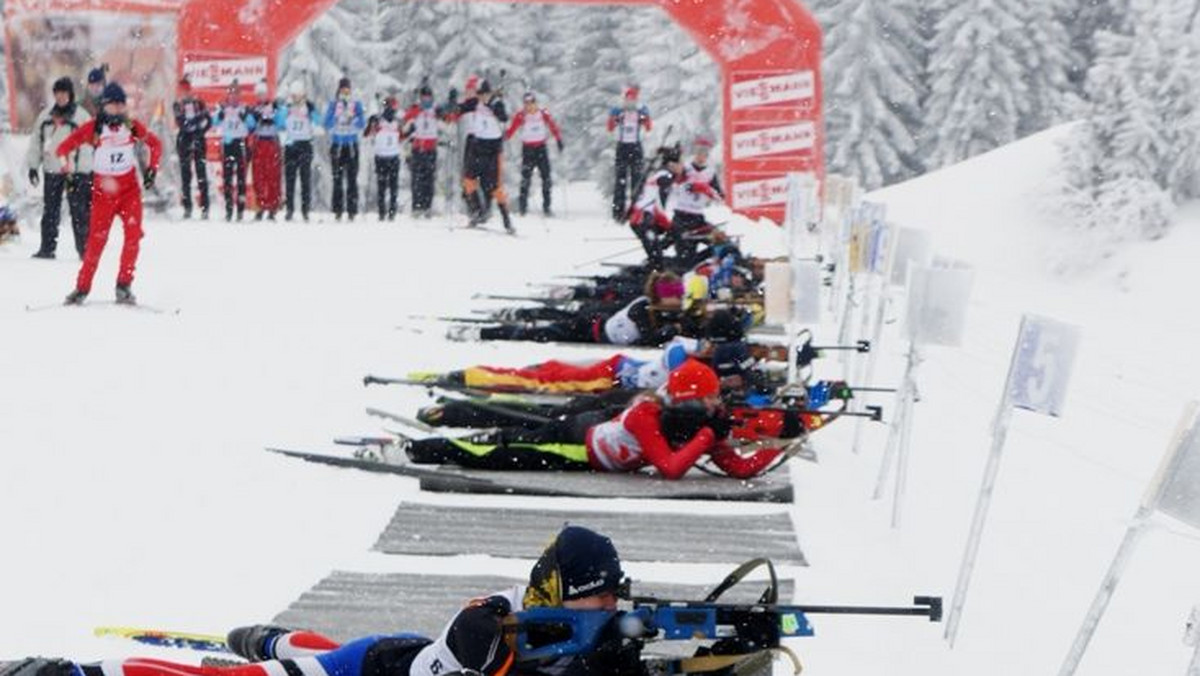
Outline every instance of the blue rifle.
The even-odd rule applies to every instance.
[[[765,559],[755,559],[739,567],[702,601],[673,600],[630,596],[626,585],[624,597],[632,603],[632,609],[614,611],[555,608],[537,608],[515,613],[515,642],[519,660],[545,660],[593,652],[606,642],[616,639],[641,642],[706,639],[726,642],[722,654],[741,656],[778,648],[782,639],[814,636],[814,630],[808,618],[808,614],[832,614],[920,616],[939,623],[943,614],[941,597],[915,596],[912,606],[896,607],[826,605],[781,605],[777,603],[777,581],[772,563]],[[770,584],[757,603],[720,603],[716,600],[752,570],[765,565],[770,575]]]

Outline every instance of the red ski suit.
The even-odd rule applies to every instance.
[[[638,399],[617,418],[590,428],[587,433],[586,443],[590,465],[600,471],[633,471],[647,464],[655,467],[663,478],[670,480],[680,479],[704,454],[709,454],[715,465],[731,477],[741,479],[753,477],[768,467],[781,453],[776,449],[763,449],[750,456],[742,456],[724,441],[717,439],[711,428],[703,426],[689,441],[678,448],[673,448],[664,436],[661,423],[662,407],[658,401],[651,398]]]
[[[124,241],[117,280],[117,285],[126,286],[132,284],[142,234],[143,207],[136,169],[135,143],[140,141],[148,147],[150,154],[148,170],[157,171],[162,151],[161,141],[140,122],[133,119],[127,124],[97,128],[94,119],[81,126],[61,143],[56,151],[59,156],[65,158],[83,144],[94,146],[94,175],[89,233],[82,265],[76,283],[76,290],[89,292],[114,219],[120,216],[124,230]]]

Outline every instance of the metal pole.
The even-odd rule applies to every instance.
[[[1197,644],[1188,668],[1187,676],[1200,676],[1200,643]]]
[[[1022,318],[1018,331],[1018,343],[1013,349],[1003,391],[992,426],[993,443],[988,457],[960,569],[944,636],[953,648],[981,542],[982,534],[998,474],[1000,462],[1012,413],[1011,399],[1014,374],[1020,349],[1020,337],[1024,335],[1026,318]]]
[[[912,355],[915,347],[910,346],[909,361],[905,371],[904,379],[898,392],[896,414],[890,426],[888,438],[872,498],[877,500],[883,497],[893,461],[897,453],[910,412],[915,388],[911,384],[910,379],[912,372]]]
[[[962,562],[960,568],[950,611],[944,636],[952,648],[954,645],[970,581],[976,561],[984,527],[998,473],[1011,415],[1011,408],[1007,407],[1007,396],[1002,403],[1004,409],[998,418],[993,434],[993,442],[987,461]]]
[[[912,422],[912,407],[915,396],[915,373],[920,360],[917,347],[914,343],[910,348],[908,366],[906,374],[907,396],[907,403],[904,422],[898,447],[896,484],[893,500],[892,528],[899,528],[901,520],[902,505],[906,491],[908,464]]]
[[[1059,672],[1059,676],[1072,676],[1079,665],[1091,639],[1126,567],[1138,541],[1143,534],[1152,510],[1145,506],[1140,506],[1134,518],[1134,522],[1128,529],[1080,628]]]

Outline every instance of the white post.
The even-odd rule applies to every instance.
[[[1064,662],[1059,672],[1059,676],[1073,676],[1100,621],[1134,550],[1136,544],[1143,534],[1152,510],[1145,506],[1140,506],[1134,518],[1134,522],[1128,529],[1080,628]]]
[[[908,427],[915,393],[915,385],[910,379],[914,377],[916,352],[916,345],[910,345],[905,373],[896,398],[896,412],[889,429],[889,434],[872,498],[877,500],[883,497],[891,470],[892,464],[899,452]]]
[[[993,431],[993,442],[987,461],[962,562],[960,568],[944,636],[953,648],[961,618],[971,577],[975,566],[984,526],[995,486],[1012,411],[1006,394],[1002,401]]]
[[[994,490],[1012,411],[1012,382],[1020,350],[1018,345],[1012,353],[1004,387],[992,428],[993,441],[986,465],[972,520],[967,542],[959,572],[944,635],[950,646],[954,646],[969,585],[976,561],[986,518]],[[1018,332],[1018,342],[1024,332],[1025,318]]]
[[[1187,676],[1200,676],[1200,605],[1195,605],[1192,609],[1186,626],[1183,644],[1194,647],[1193,655],[1188,667]]]
[[[910,348],[905,379],[906,403],[904,420],[901,430],[901,435],[897,449],[897,470],[895,488],[893,497],[892,528],[900,527],[902,506],[906,490],[908,466],[912,421],[912,409],[916,394],[916,369],[920,362],[920,355],[917,347],[914,343]]]

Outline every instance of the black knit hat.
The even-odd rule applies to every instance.
[[[619,590],[624,575],[616,549],[610,539],[584,527],[566,526],[546,549],[531,571],[529,584],[524,601],[527,607],[555,607],[567,600],[573,600]]]
[[[73,98],[74,92],[74,87],[70,78],[66,77],[58,78],[53,84],[52,89],[53,92],[64,92],[70,94]]]
[[[490,82],[485,79],[480,81],[476,90],[477,93],[480,94],[490,93],[493,91]]]
[[[87,80],[88,84],[104,83],[106,80],[106,68],[102,66],[91,69],[88,74]]]
[[[707,336],[710,341],[717,342],[730,342],[743,340],[744,334],[744,326],[742,318],[731,310],[722,309],[713,313],[707,321]]]
[[[122,104],[126,103],[126,94],[123,88],[117,82],[110,82],[105,87],[101,96],[102,103],[117,103]]]
[[[418,93],[419,96],[432,96],[433,92],[431,88],[428,84],[424,84],[419,88]]]
[[[338,87],[339,90],[344,89],[351,89],[351,81],[349,77],[343,77],[339,80]]]

